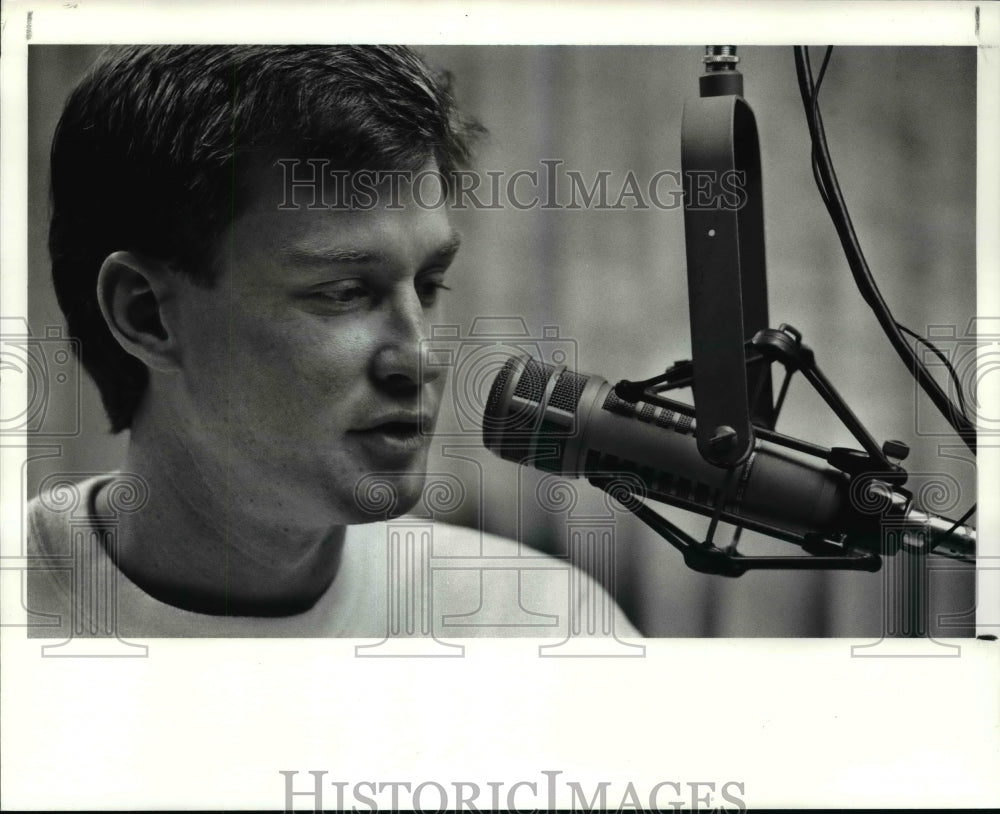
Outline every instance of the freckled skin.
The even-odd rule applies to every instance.
[[[250,607],[260,600],[318,596],[335,575],[343,524],[372,521],[354,501],[358,480],[371,472],[385,472],[396,485],[401,514],[420,498],[428,446],[401,455],[356,432],[378,417],[402,410],[436,415],[444,382],[440,378],[420,380],[419,356],[450,255],[440,250],[455,241],[446,210],[416,207],[404,187],[401,210],[341,211],[277,210],[283,193],[278,183],[265,183],[251,208],[239,218],[221,243],[221,278],[212,290],[175,277],[172,296],[161,306],[164,325],[179,342],[179,369],[153,373],[133,430],[129,466],[147,477],[154,489],[149,511],[139,513],[122,528],[123,569],[135,579],[213,594],[223,580],[228,601]],[[377,260],[326,262],[331,252],[377,253]]]

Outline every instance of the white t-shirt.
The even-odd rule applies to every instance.
[[[354,638],[433,637],[439,639],[506,636],[631,638],[639,636],[612,598],[596,581],[569,563],[504,538],[412,516],[348,528],[338,575],[313,607],[303,613],[279,617],[220,616],[197,613],[166,604],[145,592],[119,570],[108,552],[108,534],[113,536],[115,514],[97,514],[96,493],[115,476],[105,475],[79,483],[79,500],[65,502],[48,495],[32,500],[28,508],[28,552],[34,566],[28,571],[26,606],[29,612],[29,636],[48,638],[115,636],[126,639],[166,637],[350,637]]]

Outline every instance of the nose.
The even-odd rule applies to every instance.
[[[392,296],[385,314],[383,338],[373,360],[373,375],[377,382],[399,393],[416,392],[421,385],[431,383],[441,375],[438,366],[422,364],[421,359],[428,333],[428,315],[415,290],[411,285],[407,290],[401,290]]]

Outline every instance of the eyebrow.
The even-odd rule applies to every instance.
[[[352,265],[387,264],[391,262],[390,256],[379,250],[344,247],[336,247],[313,249],[306,249],[299,247],[290,247],[283,252],[285,259],[302,264],[337,264]],[[434,250],[428,257],[424,264],[446,261],[450,261],[458,251],[461,244],[461,236],[456,232],[452,232],[448,239]]]

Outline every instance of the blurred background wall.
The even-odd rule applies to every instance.
[[[946,349],[955,349],[975,313],[975,49],[842,47],[836,49],[822,88],[821,102],[835,166],[869,264],[897,320],[924,336],[933,327]],[[476,317],[516,317],[540,340],[551,325],[576,355],[579,370],[609,379],[649,377],[690,354],[682,210],[639,209],[632,198],[621,211],[501,208],[453,213],[464,239],[441,320],[469,332]],[[912,444],[907,466],[941,512],[958,517],[975,498],[975,469],[894,353],[856,289],[810,173],[808,135],[798,94],[791,48],[740,48],[746,98],[756,112],[762,149],[771,323],[789,322],[800,329],[822,368],[877,439],[898,438]],[[491,131],[475,165],[480,173],[544,172],[543,158],[562,162],[558,172],[577,171],[589,184],[604,171],[614,200],[630,172],[644,185],[659,170],[680,170],[681,111],[685,97],[696,95],[702,49],[685,47],[433,47],[422,48],[430,63],[454,72],[459,102]],[[881,574],[784,572],[752,573],[734,581],[687,571],[677,553],[631,516],[615,515],[615,586],[620,603],[643,632],[653,636],[880,636],[885,578],[901,568],[901,556]],[[567,520],[608,512],[602,494],[575,482],[573,515],[537,499],[543,475],[502,462],[466,441],[458,457],[442,445],[432,459],[433,470],[458,474],[467,485],[468,498],[449,519],[523,541],[543,550],[564,554]],[[92,46],[32,46],[29,58],[30,189],[29,318],[36,335],[63,322],[47,282],[47,149],[64,97],[98,51]],[[62,441],[62,455],[34,462],[28,473],[29,495],[49,472],[98,472],[119,466],[126,439],[110,435],[94,388],[86,381],[80,406],[82,433]],[[856,444],[802,379],[795,380],[778,428],[786,433],[828,446]],[[972,635],[972,570],[931,572],[931,616],[952,615],[935,633]],[[707,520],[658,506],[691,534],[704,534]],[[746,533],[746,549],[776,551],[771,541]]]

